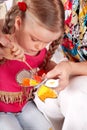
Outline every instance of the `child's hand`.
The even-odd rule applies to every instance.
[[[18,60],[23,61],[25,57],[24,56],[24,52],[22,48],[17,44],[15,43],[10,43],[12,44],[12,48],[4,48],[5,55],[3,56],[7,59],[14,60]]]
[[[8,35],[2,34],[0,34],[0,59],[4,59],[3,58],[5,54],[3,47],[4,48],[12,48],[12,45],[10,39],[9,40]]]
[[[72,68],[70,67],[72,67],[69,61],[63,61],[61,62],[55,66],[55,68],[48,72],[46,76],[48,78],[52,78],[56,77],[59,78],[59,86],[55,89],[58,91],[60,91],[64,89],[69,83],[69,79],[72,73]]]
[[[14,43],[13,46],[12,51],[11,49],[12,53],[12,54],[15,60],[16,59],[21,61],[25,60],[24,51],[19,45]]]
[[[0,33],[0,59],[3,59],[3,57],[7,59],[16,60],[18,60],[23,61],[24,59],[24,52],[22,48],[15,42],[13,43],[10,38],[10,35],[7,35]]]

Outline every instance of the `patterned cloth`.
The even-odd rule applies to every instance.
[[[64,5],[65,11],[65,30],[64,39],[62,44],[62,48],[66,57],[70,60],[73,60],[78,62],[79,61],[83,61],[87,60],[87,0],[62,0]]]

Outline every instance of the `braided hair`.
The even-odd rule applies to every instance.
[[[64,29],[64,8],[62,3],[61,0],[23,0],[23,2],[25,2],[27,6],[27,10],[26,12],[19,9],[18,5],[14,5],[7,13],[5,19],[2,31],[6,34],[10,34],[14,33],[15,29],[15,25],[14,27],[15,21],[15,19],[18,15],[22,20],[23,23],[27,15],[25,14],[29,11],[31,13],[41,22],[44,27],[50,31],[55,32],[62,31],[63,33]],[[47,63],[51,58],[55,51],[58,47],[59,43],[60,45],[61,38],[58,38],[58,39],[51,44],[50,43],[49,49],[47,53],[47,54],[46,58],[44,62],[45,63],[44,65],[45,67]]]

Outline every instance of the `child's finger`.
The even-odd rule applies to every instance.
[[[1,60],[4,56],[4,52],[2,48],[0,48],[0,58]]]
[[[11,41],[8,35],[2,35],[0,38],[0,44],[1,46],[0,47],[11,48],[14,46],[11,44]]]
[[[16,54],[15,59],[20,60],[22,60],[22,62],[25,58],[24,54],[19,54],[21,55],[17,55]]]
[[[17,46],[13,44],[12,52],[17,52],[15,51],[19,50],[18,46]]]
[[[15,52],[14,50],[12,54],[16,56],[24,53],[23,52],[23,51],[19,49],[15,49],[17,50]]]
[[[11,54],[14,55],[16,59],[20,59],[23,60],[24,56],[24,51],[20,49],[17,50]]]
[[[19,45],[14,44],[14,47],[12,49],[12,54],[14,57],[14,59],[19,60],[24,60],[25,58],[23,49],[18,46]]]

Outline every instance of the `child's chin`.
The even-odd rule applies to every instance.
[[[31,56],[35,56],[39,54],[39,52],[32,51],[29,51],[25,53]]]

